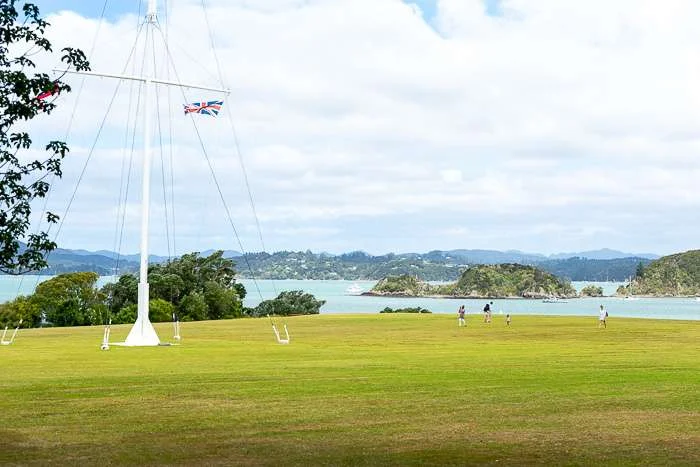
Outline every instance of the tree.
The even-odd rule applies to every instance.
[[[36,327],[40,325],[41,321],[41,313],[38,307],[30,297],[24,296],[18,296],[11,302],[0,304],[0,326],[14,326],[22,319],[22,327]]]
[[[242,304],[235,290],[231,289],[227,289],[215,282],[211,281],[205,283],[203,295],[208,307],[207,319],[223,319],[239,317],[242,315]]]
[[[52,45],[44,36],[48,23],[40,17],[39,9],[31,3],[24,3],[20,14],[17,8],[18,0],[0,0],[0,121],[0,272],[18,274],[46,267],[45,254],[56,248],[56,244],[49,239],[48,232],[29,232],[32,200],[46,196],[50,184],[45,180],[50,176],[61,176],[61,162],[69,150],[66,144],[60,141],[50,141],[45,147],[49,157],[35,159],[22,157],[21,151],[28,151],[32,143],[29,134],[20,127],[23,121],[30,120],[41,113],[49,114],[56,107],[51,98],[39,98],[40,94],[47,92],[49,96],[70,91],[70,87],[60,79],[52,79],[45,73],[26,73],[36,67],[32,58],[38,53],[52,53]],[[81,50],[68,47],[62,49],[61,62],[80,71],[89,70],[89,63]],[[45,212],[47,224],[56,223],[59,217],[52,212]]]
[[[645,269],[644,266],[644,264],[640,261],[637,266],[636,268],[635,277],[639,279],[643,278]]]
[[[103,314],[106,309],[104,305],[104,296],[94,287],[99,277],[95,272],[79,272],[59,275],[38,285],[34,294],[31,299],[36,305],[46,320],[56,326],[77,326],[99,324],[104,322],[106,318]]]
[[[149,300],[149,319],[153,322],[166,322],[171,320],[173,315],[174,307],[170,302],[161,299]],[[120,311],[112,316],[112,323],[117,324],[126,324],[135,323],[137,316],[137,304],[130,304],[118,310]]]
[[[280,293],[275,299],[263,301],[254,308],[246,310],[248,315],[256,317],[271,315],[296,315],[319,314],[321,307],[326,303],[325,300],[317,300],[312,294],[306,293],[300,290],[294,291],[285,291]]]
[[[179,308],[180,313],[179,316],[181,321],[198,321],[207,319],[207,304],[205,299],[200,293],[194,292],[182,298]]]
[[[106,304],[111,312],[116,314],[123,308],[131,304],[136,305],[138,301],[138,279],[134,276],[130,274],[125,274],[120,276],[117,282],[105,284],[100,292],[106,297]]]
[[[583,298],[584,296],[591,297],[602,297],[603,295],[603,288],[599,286],[596,286],[591,284],[586,286],[581,290],[580,294]]]

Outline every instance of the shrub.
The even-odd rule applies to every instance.
[[[389,307],[387,307],[382,310],[378,313],[422,313],[420,314],[429,313],[433,313],[426,309],[419,307],[415,307],[401,308],[395,310]]]

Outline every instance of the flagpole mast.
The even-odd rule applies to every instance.
[[[155,75],[156,71],[154,67],[149,66],[149,60],[144,56],[144,67],[142,76],[132,76],[109,73],[88,72],[69,70],[53,70],[62,73],[73,73],[83,75],[143,82],[145,87],[143,140],[144,144],[142,179],[141,228],[140,262],[138,292],[137,318],[124,343],[118,345],[135,346],[155,346],[161,344],[149,317],[148,251],[149,241],[150,189],[152,122],[152,108],[151,95],[155,84],[213,91],[229,94],[230,90],[160,79]],[[146,43],[143,54],[147,54],[148,32],[155,34],[157,22],[157,0],[149,0],[147,13],[145,17],[146,29]]]
[[[149,290],[148,277],[150,192],[151,146],[151,94],[153,83],[148,59],[144,58],[144,118],[144,128],[143,132],[144,144],[144,149],[142,171],[141,229],[139,282],[138,289],[137,320],[125,341],[125,345],[158,345],[160,341],[149,319]],[[154,27],[157,20],[156,0],[149,0],[146,18],[146,41],[143,54],[147,55],[149,32],[153,33]]]

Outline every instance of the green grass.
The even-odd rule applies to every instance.
[[[0,347],[0,464],[26,464],[335,465],[524,465],[700,465],[700,322],[611,319],[607,329],[598,329],[596,318],[516,316],[511,327],[504,326],[501,315],[489,326],[470,315],[467,328],[458,328],[455,315],[323,315],[287,319],[293,343],[287,346],[276,344],[267,319],[183,323],[181,346],[150,348],[121,348],[99,351],[102,328],[78,328],[22,330],[14,345]],[[124,340],[129,326],[114,327],[112,341]],[[171,326],[157,325],[161,340],[173,335]]]

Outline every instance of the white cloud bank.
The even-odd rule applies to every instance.
[[[663,253],[698,247],[695,233],[699,230],[700,130],[700,3],[692,0],[586,0],[502,0],[498,17],[488,16],[481,0],[438,0],[436,15],[427,23],[414,6],[395,0],[209,0],[208,17],[223,74],[233,93],[225,102],[235,122],[267,248],[342,252],[359,248],[372,252],[465,248],[520,249],[547,253],[605,247]],[[112,248],[119,189],[125,131],[134,125],[128,118],[129,94],[121,91],[58,241],[65,247]],[[237,247],[190,124],[181,111],[182,96],[173,91],[170,109],[178,139],[174,146],[176,196],[175,231],[179,251]],[[261,249],[227,119],[197,118],[222,190],[247,250]],[[180,80],[216,84],[218,72],[199,1],[170,2],[169,31]],[[75,151],[50,202],[57,212],[63,210],[113,91],[114,81],[87,79],[70,136]],[[94,70],[120,73],[136,33],[137,17],[125,17],[102,25],[92,60]],[[90,49],[96,22],[66,11],[50,18],[54,42]],[[35,124],[37,130],[63,136],[75,94],[61,99],[61,111]],[[163,209],[153,208],[153,250],[165,252]],[[123,251],[138,249],[138,214],[130,207]],[[208,99],[209,93],[188,91],[185,100]],[[153,202],[162,202],[162,187],[153,185]],[[139,182],[136,177],[129,187],[137,203]],[[159,91],[160,106],[167,111],[166,91]],[[157,183],[160,161],[153,166]]]

